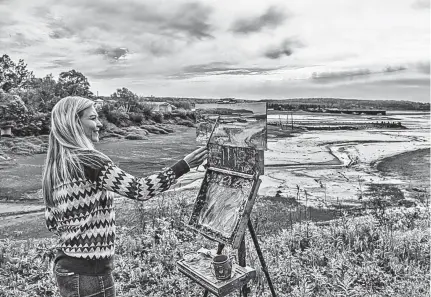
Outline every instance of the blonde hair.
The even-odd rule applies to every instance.
[[[53,107],[51,115],[51,131],[49,135],[49,145],[42,178],[42,190],[46,206],[53,206],[53,188],[63,182],[85,177],[84,170],[84,165],[93,168],[99,168],[106,162],[112,161],[107,156],[95,149],[91,140],[86,136],[80,120],[84,110],[93,106],[94,102],[92,100],[82,97],[70,96],[62,99]]]

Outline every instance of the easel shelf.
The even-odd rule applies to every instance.
[[[199,267],[201,268],[196,268],[193,264],[183,259],[177,262],[178,270],[187,276],[207,290],[217,296],[224,296],[240,288],[249,282],[250,280],[255,278],[256,274],[256,270],[250,267],[244,267],[234,264],[232,271],[232,277],[228,280],[218,280],[211,274],[211,258],[203,256],[200,260]]]

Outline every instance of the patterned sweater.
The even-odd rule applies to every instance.
[[[75,179],[63,183],[55,187],[53,193],[54,207],[46,207],[45,215],[47,228],[59,236],[59,243],[57,247],[63,256],[89,260],[102,259],[111,259],[114,254],[115,230],[115,215],[112,195],[107,191],[112,191],[129,198],[139,200],[146,200],[168,189],[178,177],[189,171],[189,165],[183,160],[163,171],[145,178],[137,178],[125,172],[110,162],[99,169],[91,169],[85,168],[85,179]]]

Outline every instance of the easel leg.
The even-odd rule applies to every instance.
[[[262,267],[262,269],[266,277],[268,284],[269,287],[273,297],[277,297],[271,280],[269,274],[264,258],[257,239],[251,220],[249,220],[248,223],[248,228],[255,247],[257,253]]]
[[[245,240],[245,236],[243,236],[243,238],[240,244],[238,251],[238,263],[241,267],[245,267],[246,265],[246,255]],[[240,292],[239,296],[247,297],[248,293],[248,288],[246,283],[240,290]]]

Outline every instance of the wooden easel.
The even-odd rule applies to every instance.
[[[243,270],[238,269],[239,273],[244,273],[238,278],[234,278],[230,280],[217,284],[192,269],[193,268],[188,267],[184,260],[177,261],[179,271],[181,272],[205,288],[203,296],[206,297],[211,293],[221,297],[226,295],[236,290],[240,290],[240,294],[245,297],[247,297],[249,290],[247,286],[248,281],[255,277],[256,271],[252,268],[246,266],[245,232],[238,248],[238,262],[239,266],[244,268]],[[276,297],[276,295],[268,270],[263,254],[260,248],[256,234],[250,218],[247,220],[247,227],[256,251],[263,271],[267,280],[272,296]],[[218,245],[216,254],[221,254],[225,246],[225,244],[217,240],[218,239],[207,237],[211,239],[218,241]],[[261,181],[258,179],[251,198],[254,202]]]

